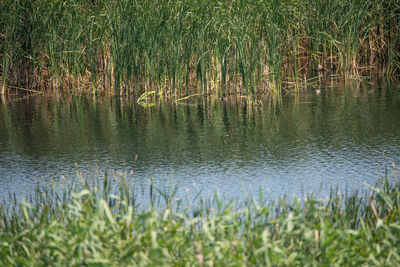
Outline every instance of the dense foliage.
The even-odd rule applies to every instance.
[[[232,266],[256,265],[269,266],[336,266],[360,265],[377,266],[394,266],[400,264],[400,223],[399,219],[400,183],[392,184],[387,183],[371,189],[370,195],[355,193],[347,197],[332,193],[328,199],[318,200],[310,196],[303,200],[270,202],[251,200],[241,204],[227,203],[216,198],[212,200],[198,200],[197,204],[182,205],[172,191],[158,190],[150,186],[150,204],[148,208],[137,208],[134,193],[130,191],[123,174],[116,182],[104,176],[104,182],[98,184],[87,181],[81,186],[70,186],[62,192],[55,190],[39,190],[26,202],[19,203],[11,201],[0,206],[0,265],[5,266],[149,266],[199,266],[203,265]]]
[[[74,0],[70,1],[56,0],[2,0],[0,4],[0,28],[1,86],[3,94],[7,87],[16,86],[27,88],[66,90],[90,89],[94,92],[108,92],[114,94],[133,94],[148,91],[170,95],[196,93],[221,95],[238,94],[270,94],[279,95],[282,86],[290,86],[297,90],[299,84],[314,71],[338,74],[344,78],[380,73],[393,74],[399,72],[400,54],[400,4],[398,0],[351,0],[312,0],[226,1],[202,0],[176,1],[154,0]]]

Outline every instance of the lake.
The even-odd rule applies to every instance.
[[[243,198],[245,192],[251,196],[257,196],[260,189],[267,197],[274,198],[296,194],[301,196],[312,191],[326,197],[331,188],[338,188],[341,192],[364,188],[364,183],[373,184],[387,171],[389,178],[394,179],[393,172],[400,163],[400,88],[376,81],[375,84],[325,85],[302,92],[298,104],[291,93],[284,96],[280,105],[268,98],[257,106],[248,104],[245,98],[231,98],[226,101],[199,97],[176,103],[170,100],[154,99],[154,106],[143,106],[130,99],[78,96],[54,97],[39,95],[19,99],[13,96],[1,100],[0,111],[0,199],[7,201],[10,192],[21,197],[32,191],[38,182],[44,186],[54,177],[64,176],[66,180],[73,176],[77,166],[82,173],[90,173],[96,168],[101,172],[106,170],[127,171],[133,175],[129,185],[146,191],[151,178],[158,187],[176,185],[181,193],[201,192],[201,196],[208,199],[217,192],[224,198]]]

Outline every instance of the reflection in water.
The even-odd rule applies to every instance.
[[[58,99],[39,96],[27,100],[14,102],[2,100],[0,112],[0,197],[6,197],[9,190],[21,195],[32,189],[37,181],[46,182],[53,175],[66,175],[74,172],[74,161],[84,173],[97,164],[100,169],[134,170],[134,185],[146,187],[151,176],[158,185],[173,183],[184,189],[195,187],[201,189],[204,197],[209,197],[217,191],[228,197],[242,196],[242,190],[256,195],[259,188],[275,196],[298,194],[318,189],[321,184],[324,195],[330,187],[349,188],[360,188],[364,182],[375,183],[379,169],[400,161],[400,94],[398,89],[364,87],[354,89],[322,88],[320,94],[310,92],[301,96],[303,104],[294,105],[294,97],[285,97],[281,107],[266,103],[261,106],[248,106],[245,99],[234,99],[226,101],[215,101],[200,98],[184,104],[179,104],[163,101],[153,107],[145,108],[136,104],[133,100],[111,98],[100,98],[96,99],[77,96]]]

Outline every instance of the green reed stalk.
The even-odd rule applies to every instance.
[[[258,92],[281,94],[282,80],[314,76],[316,71],[340,72],[343,77],[355,77],[379,73],[398,74],[400,69],[399,34],[400,6],[397,0],[374,1],[370,0],[347,1],[333,0],[327,4],[324,0],[291,1],[239,1],[201,1],[195,0],[172,2],[163,0],[155,1],[102,0],[90,1],[73,0],[65,2],[53,0],[49,1],[5,0],[1,2],[0,17],[0,43],[3,92],[6,83],[23,87],[42,87],[51,90],[90,88],[93,94],[100,92],[112,94],[141,94],[145,91],[156,90],[179,98],[187,94],[208,93],[226,95],[229,88],[238,88],[230,93],[254,95]]]

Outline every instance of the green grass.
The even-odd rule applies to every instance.
[[[400,224],[399,219],[400,183],[390,184],[386,182],[372,189],[370,194],[354,193],[346,197],[334,193],[323,201],[310,196],[302,200],[266,202],[261,199],[237,204],[215,198],[209,201],[199,200],[194,204],[182,205],[172,190],[159,190],[150,186],[151,206],[138,208],[135,193],[130,191],[125,173],[112,179],[108,176],[87,178],[83,184],[66,186],[62,193],[54,189],[39,189],[25,202],[10,201],[0,206],[0,262],[2,266],[181,266],[246,266],[250,265],[273,266],[351,266],[357,265],[376,266],[397,266],[400,262]]]
[[[221,1],[110,0],[73,1],[45,0],[32,1],[24,0],[5,0],[0,2],[0,48],[2,83],[2,93],[13,86],[69,92],[86,91],[119,95],[136,94],[154,90],[161,94],[177,98],[197,93],[225,96],[233,94],[260,95],[269,94],[280,97],[282,86],[289,84],[297,91],[305,76],[310,77],[321,67],[325,73],[335,73],[344,78],[357,78],[363,75],[398,74],[400,69],[400,3],[396,0],[335,0],[331,1],[315,0]]]

